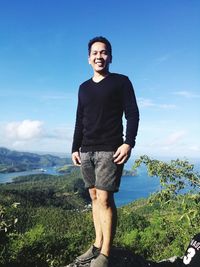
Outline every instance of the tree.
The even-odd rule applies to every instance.
[[[189,163],[187,160],[171,160],[169,163],[158,160],[151,160],[148,156],[144,155],[135,161],[133,168],[134,169],[138,168],[141,164],[145,164],[147,168],[148,175],[151,176],[159,177],[160,181],[161,189],[156,195],[157,199],[162,202],[166,202],[175,199],[180,191],[185,192],[189,191],[194,193],[199,192],[200,186],[200,177],[199,173],[194,171],[194,165]]]

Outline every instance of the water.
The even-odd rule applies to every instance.
[[[48,167],[43,170],[41,169],[27,171],[19,172],[8,173],[4,174],[5,173],[0,173],[0,184],[3,183],[12,182],[12,179],[19,176],[22,176],[34,174],[40,174],[42,173],[56,175],[60,175],[60,173],[58,173],[55,167]]]
[[[121,182],[121,184],[119,192],[115,194],[115,202],[117,207],[119,207],[127,204],[137,199],[141,198],[145,198],[149,196],[151,194],[159,190],[160,183],[159,182],[159,178],[155,177],[149,177],[147,174],[146,169],[142,167],[138,169],[138,175],[136,176],[123,176]]]
[[[148,176],[145,168],[139,168],[138,171],[138,175],[136,176],[123,176],[121,180],[121,184],[119,192],[115,194],[115,200],[117,207],[119,207],[127,204],[139,198],[148,197],[150,193],[152,193],[158,190],[159,186],[159,181],[157,178],[151,177]],[[15,177],[26,175],[43,173],[47,174],[60,175],[56,170],[56,168],[50,167],[49,168],[45,168],[45,172],[40,170],[27,171],[21,172],[10,173],[4,174],[0,174],[0,183],[3,183],[12,182],[12,179]]]
[[[148,177],[146,167],[143,165],[137,169],[137,176],[123,176],[121,179],[121,183],[119,192],[115,194],[115,200],[117,207],[119,207],[127,204],[137,199],[141,198],[145,198],[149,196],[151,194],[159,190],[159,178],[155,177]],[[0,184],[3,183],[12,182],[12,179],[19,176],[33,174],[39,174],[43,173],[55,175],[61,175],[56,170],[58,166],[57,167],[53,167],[45,168],[45,172],[38,170],[19,172],[4,174],[0,173]],[[194,170],[198,172],[200,171],[200,164],[199,160],[194,160],[193,163],[195,167]],[[125,169],[131,169],[132,165],[133,162],[129,160],[125,166]]]

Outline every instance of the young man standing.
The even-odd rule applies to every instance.
[[[96,237],[94,243],[87,252],[77,258],[77,261],[83,264],[91,261],[91,267],[107,267],[110,250],[115,232],[117,217],[116,207],[113,194],[119,190],[120,181],[124,164],[128,159],[135,144],[135,140],[137,133],[139,118],[139,113],[133,88],[131,83],[127,77],[123,75],[109,72],[109,66],[112,61],[112,50],[110,42],[105,37],[96,37],[88,43],[88,50],[89,54],[88,59],[94,73],[92,78],[80,85],[78,97],[78,103],[75,128],[72,149],[72,159],[75,165],[80,165],[86,187],[89,189],[89,193],[92,201],[92,207],[93,219]],[[122,120],[123,112],[127,121],[125,141],[123,139],[123,131]]]

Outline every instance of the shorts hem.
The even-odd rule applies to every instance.
[[[116,193],[119,192],[119,189],[107,188],[99,186],[91,185],[93,186],[85,186],[86,189],[90,189],[94,188],[105,191],[110,192]]]
[[[109,192],[114,192],[114,193],[119,191],[118,187],[117,189],[115,188],[107,188],[100,186],[95,186],[95,188],[101,190]]]

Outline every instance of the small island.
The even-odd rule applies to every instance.
[[[122,176],[137,176],[137,171],[135,170],[128,170],[124,169],[123,172]]]
[[[75,166],[71,164],[67,164],[65,165],[64,165],[56,169],[58,173],[63,174],[71,174],[71,173],[79,168],[78,166]]]
[[[61,167],[57,168],[57,172],[61,173],[62,174],[71,174],[73,171],[78,170],[76,169],[80,167],[76,166],[75,166],[71,164],[67,164]],[[126,176],[135,176],[137,175],[137,171],[135,170],[130,170],[124,169],[123,172],[123,174],[121,175]]]

